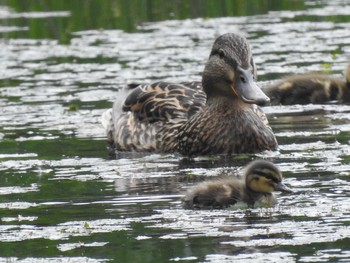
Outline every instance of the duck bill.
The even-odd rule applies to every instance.
[[[276,185],[275,190],[278,191],[289,193],[293,193],[293,191],[281,182],[280,182]]]
[[[269,97],[267,97],[256,83],[253,78],[253,74],[250,69],[245,70],[241,68],[238,68],[237,73],[238,71],[238,75],[236,79],[236,83],[235,88],[232,86],[234,93],[238,95],[244,102],[252,104],[264,105],[270,101]]]

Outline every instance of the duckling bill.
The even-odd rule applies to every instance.
[[[244,175],[242,178],[232,176],[200,183],[189,190],[188,191],[182,200],[184,208],[193,209],[214,209],[225,208],[234,205],[238,202],[245,202],[249,207],[253,207],[257,203],[269,206],[273,206],[277,203],[277,199],[273,193],[274,191],[287,192],[289,193],[293,191],[283,184],[282,179],[282,174],[276,166],[270,162],[262,160],[255,160],[246,167]]]
[[[250,46],[245,38],[237,34],[228,33],[216,38],[202,76],[202,82],[169,83],[160,81],[155,83],[135,86],[120,91],[112,109],[104,112],[102,122],[107,132],[108,140],[117,151],[157,152],[164,153],[178,152],[186,156],[214,154],[252,153],[277,149],[277,141],[264,113],[258,105],[266,103],[270,100],[256,84],[256,70]]]
[[[343,103],[350,102],[350,63],[345,72],[345,80],[333,78],[329,76],[318,74],[300,74],[287,77],[268,87],[264,88],[264,92],[271,98],[271,105],[278,105],[311,104],[321,104],[333,101],[341,102]]]

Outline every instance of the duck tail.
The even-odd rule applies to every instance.
[[[112,108],[111,108],[107,110],[102,113],[101,119],[101,123],[104,129],[108,132],[109,129],[112,122]]]
[[[111,108],[102,113],[101,119],[101,123],[104,129],[108,132],[110,129],[113,122],[113,111],[114,113],[115,118],[116,117],[120,116],[123,112],[122,108],[125,100],[128,95],[129,95],[130,91],[140,85],[138,84],[128,84],[126,87],[120,88],[117,94],[117,97],[113,105],[113,108]]]

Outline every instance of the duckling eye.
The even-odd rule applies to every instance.
[[[275,178],[271,176],[265,176],[266,178],[272,182],[277,184],[278,183],[278,179]]]

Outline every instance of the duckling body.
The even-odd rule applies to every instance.
[[[346,81],[319,74],[306,74],[290,76],[269,87],[265,88],[264,91],[271,99],[271,105],[282,105],[305,104],[322,104],[331,101],[346,102],[350,102],[350,64],[346,70]]]
[[[210,154],[252,153],[267,150],[276,150],[277,142],[264,113],[256,104],[262,104],[268,102],[268,98],[255,83],[256,72],[250,48],[245,38],[235,34],[226,34],[219,37],[214,43],[210,56],[203,73],[202,82],[188,82],[179,84],[163,82],[158,82],[148,85],[140,85],[123,91],[114,104],[113,109],[104,114],[104,120],[109,142],[114,145],[115,149],[121,151],[170,152],[178,152],[187,156]]]
[[[239,202],[243,202],[252,207],[258,203],[269,206],[274,206],[277,202],[276,198],[272,192],[277,191],[291,192],[291,190],[282,183],[282,176],[279,170],[276,166],[269,162],[261,160],[257,160],[252,162],[246,167],[244,177],[227,177],[200,183],[189,190],[183,199],[183,204],[184,208],[195,208],[199,209],[218,208],[226,208]]]

